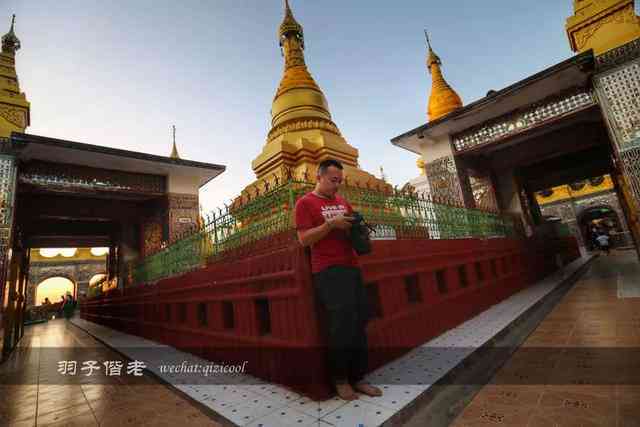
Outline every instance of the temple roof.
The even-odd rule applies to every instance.
[[[161,156],[107,147],[14,132],[10,139],[10,150],[22,161],[36,160],[77,165],[128,172],[158,175],[177,175],[198,178],[199,186],[201,187],[225,171],[226,167],[221,165]]]

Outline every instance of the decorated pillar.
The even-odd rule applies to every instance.
[[[0,337],[6,337],[3,340],[3,351],[8,351],[12,347],[11,336],[8,336],[13,326],[13,311],[15,287],[15,282],[13,285],[9,275],[12,258],[12,244],[14,204],[16,183],[17,169],[15,160],[12,156],[0,155],[0,330]],[[1,144],[6,144],[6,141],[2,141]]]
[[[167,213],[169,240],[174,241],[197,226],[199,217],[199,199],[197,194],[182,194],[170,193],[167,197]]]
[[[467,170],[463,164],[452,155],[449,155],[437,158],[425,164],[425,171],[429,185],[431,195],[436,199],[447,203],[462,206],[469,208],[474,208],[475,204],[471,187],[470,178]]]
[[[622,46],[608,51],[596,58],[596,74],[594,78],[594,85],[602,111],[606,121],[616,161],[616,171],[614,178],[618,184],[619,190],[627,215],[627,222],[637,247],[640,241],[640,107],[637,102],[640,85],[640,38]]]

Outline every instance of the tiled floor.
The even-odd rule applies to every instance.
[[[640,426],[640,332],[640,299],[631,291],[640,284],[640,270],[633,251],[624,251],[596,259],[588,272],[569,292],[495,376],[491,382],[478,393],[453,424],[457,427],[501,425],[508,426]],[[619,294],[619,286],[627,286],[626,291]]]
[[[27,327],[20,345],[6,362],[0,365],[0,426],[136,426],[140,425],[169,426],[182,425],[219,426],[190,403],[147,374],[139,377],[133,375],[113,376],[106,382],[105,377],[81,375],[75,376],[62,376],[58,371],[58,360],[91,359],[99,360],[124,361],[121,357],[97,341],[84,331],[60,319]],[[80,373],[79,365],[76,374]]]
[[[277,385],[263,383],[257,379],[246,375],[235,376],[224,384],[213,384],[206,379],[198,380],[191,376],[161,373],[158,366],[161,361],[180,364],[183,359],[193,363],[208,363],[195,356],[137,337],[129,335],[80,319],[73,319],[74,323],[134,360],[144,360],[150,370],[188,395],[237,425],[270,427],[289,426],[377,426],[388,420],[458,364],[476,348],[482,345],[508,326],[521,314],[560,284],[563,279],[577,271],[588,259],[579,259],[564,270],[511,297],[452,330],[415,349],[410,353],[370,374],[368,380],[382,386],[385,394],[379,398],[370,398],[362,396],[356,401],[348,403],[335,399],[324,402],[313,402],[306,398]],[[153,351],[145,350],[152,347]]]

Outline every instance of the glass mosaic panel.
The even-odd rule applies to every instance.
[[[431,196],[438,200],[449,203],[462,203],[462,197],[457,170],[453,156],[445,156],[427,164],[425,168],[427,177],[429,182]]]
[[[11,240],[11,236],[14,198],[15,190],[16,166],[14,157],[0,155],[0,280],[4,280],[4,271],[6,258]]]
[[[490,179],[487,177],[478,177],[470,176],[470,182],[476,207],[480,209],[494,212],[498,211],[497,201],[494,189]]]
[[[587,89],[580,89],[544,100],[531,106],[528,110],[510,113],[492,121],[486,122],[480,126],[475,127],[453,136],[453,143],[456,151],[462,151],[482,145],[498,141],[504,138],[517,134],[546,122],[572,113],[595,104],[594,96]]]
[[[638,146],[621,152],[620,155],[623,165],[624,172],[630,187],[631,192],[636,200],[636,204],[640,205],[640,146]]]
[[[15,160],[11,157],[0,155],[0,226],[6,226],[12,223],[12,211],[15,181]]]
[[[99,191],[111,191],[153,194],[164,194],[166,190],[166,181],[165,176],[101,169],[83,166],[39,161],[32,161],[22,166],[18,180],[22,183],[53,188],[72,188],[80,190]]]
[[[640,57],[640,37],[624,45],[606,52],[596,57],[596,66],[598,72],[603,72],[625,64],[632,60]]]
[[[640,144],[640,62],[633,62],[600,75],[596,77],[595,82],[598,93],[601,99],[603,108],[610,122],[613,131],[616,137],[616,144],[620,150]]]

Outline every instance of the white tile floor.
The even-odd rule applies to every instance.
[[[268,384],[248,375],[236,375],[232,384],[211,384],[206,377],[195,381],[193,375],[186,377],[176,374],[160,373],[157,364],[172,361],[206,364],[210,362],[168,346],[130,335],[78,318],[71,319],[75,324],[133,360],[143,360],[152,372],[194,399],[209,407],[235,424],[259,427],[285,426],[379,426],[424,392],[477,348],[483,345],[506,327],[519,316],[586,263],[590,258],[582,258],[568,265],[565,269],[499,303],[457,327],[426,343],[400,358],[369,374],[368,381],[382,386],[385,395],[379,398],[361,396],[358,400],[347,403],[336,398],[323,402],[315,402],[278,385]],[[148,352],[149,347],[157,351]]]

